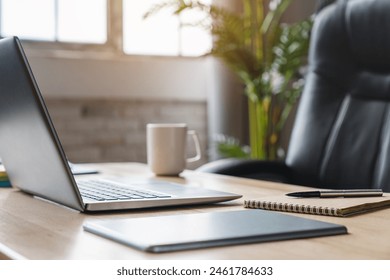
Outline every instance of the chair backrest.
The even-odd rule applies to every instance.
[[[295,183],[321,187],[346,188],[381,188],[390,192],[390,0],[340,0],[325,8],[317,15],[313,29],[309,57],[309,71],[304,91],[302,96],[293,130],[286,162],[293,171]]]

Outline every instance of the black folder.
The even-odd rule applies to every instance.
[[[333,235],[348,233],[345,226],[313,220],[281,213],[263,210],[241,210],[235,211],[174,215],[140,218],[109,219],[84,223],[84,230],[141,250],[154,253],[219,246],[272,241]]]

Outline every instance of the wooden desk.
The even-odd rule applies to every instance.
[[[267,195],[282,194],[292,191],[304,189],[302,187],[259,181],[186,171],[181,178],[166,177],[160,179],[243,194],[243,199],[214,205],[166,208],[118,212],[101,214],[83,214],[40,199],[35,198],[15,189],[0,189],[0,258],[57,259],[195,259],[203,260],[208,259],[390,259],[390,209],[387,209],[348,218],[342,218],[297,214],[304,217],[346,225],[350,234],[344,235],[305,239],[203,249],[161,254],[145,253],[83,231],[82,226],[85,221],[110,218],[128,218],[216,211],[228,211],[242,209],[243,200]],[[103,164],[93,165],[104,173],[122,176],[127,175],[132,175],[136,177],[151,176],[145,165],[134,163],[120,163],[118,164]]]

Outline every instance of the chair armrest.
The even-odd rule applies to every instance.
[[[291,182],[291,170],[284,162],[280,161],[246,160],[248,159],[233,159],[229,158],[215,161],[203,165],[196,170],[202,172],[221,174],[233,176],[247,178],[263,180],[280,182],[289,183]]]

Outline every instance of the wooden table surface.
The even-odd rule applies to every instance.
[[[390,259],[390,209],[386,209],[346,218],[299,214],[288,214],[345,225],[348,229],[348,234],[342,235],[313,238],[211,248],[159,254],[142,252],[84,231],[82,227],[83,222],[111,218],[129,218],[217,211],[229,211],[243,209],[243,199],[255,199],[264,196],[283,194],[290,191],[305,190],[303,187],[203,173],[186,171],[179,177],[159,177],[159,179],[186,184],[196,187],[203,187],[242,194],[243,198],[234,201],[210,205],[177,207],[126,211],[94,214],[84,214],[41,199],[35,198],[14,188],[0,188],[0,258],[55,259],[136,259],[140,260],[149,259],[195,259],[199,260],[216,259],[301,259]],[[136,178],[154,177],[143,163],[108,163],[92,165],[105,174],[120,176],[132,176]]]

